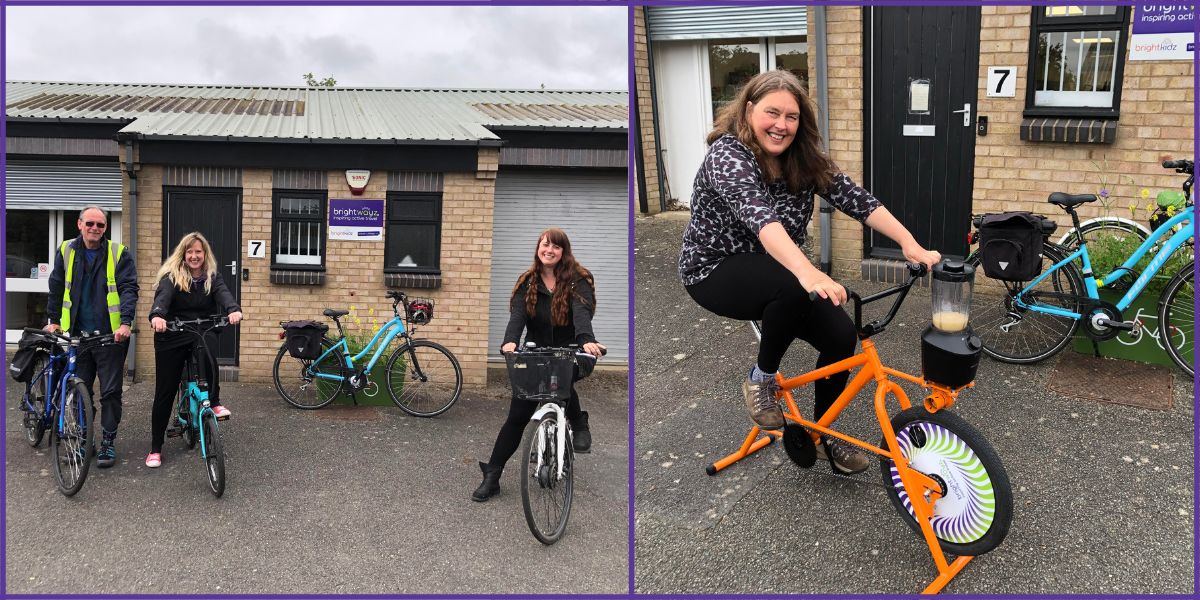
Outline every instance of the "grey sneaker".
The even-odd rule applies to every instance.
[[[839,439],[827,436],[822,436],[822,444],[816,445],[816,457],[821,460],[829,460],[832,454],[831,466],[836,470],[847,474],[853,474],[861,472],[867,469],[870,463],[868,455],[855,447]]]
[[[778,386],[774,379],[764,382],[758,382],[748,378],[743,383],[742,389],[750,419],[762,429],[778,429],[784,426],[785,420],[776,398]]]

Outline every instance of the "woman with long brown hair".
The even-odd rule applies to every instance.
[[[596,341],[591,323],[596,305],[593,276],[573,256],[569,240],[563,229],[549,228],[539,236],[532,266],[518,277],[510,299],[510,317],[500,350],[504,353],[515,351],[523,331],[526,341],[541,346],[560,347],[577,343],[584,351],[599,358],[604,347]],[[499,432],[489,462],[479,462],[484,480],[471,496],[473,500],[482,502],[499,492],[499,479],[505,464],[518,448],[523,430],[535,412],[536,403],[518,399],[514,396],[511,401],[507,417]],[[570,398],[565,411],[573,432],[574,452],[583,453],[590,451],[591,441],[587,412],[581,410],[573,379]]]
[[[815,109],[800,81],[788,71],[777,70],[755,75],[720,113],[707,140],[709,148],[694,182],[691,218],[684,235],[679,265],[680,277],[688,293],[702,307],[721,316],[741,320],[762,320],[762,335],[756,362],[741,386],[751,420],[762,428],[781,428],[785,421],[776,398],[775,371],[794,338],[804,339],[819,351],[818,368],[852,356],[857,339],[852,322],[839,305],[848,300],[843,286],[812,265],[801,249],[817,193],[829,201],[835,208],[897,242],[907,260],[931,266],[940,259],[940,253],[924,249],[898,220],[871,194],[842,173],[822,149]],[[835,439],[826,439],[817,449],[818,457],[829,461],[836,472],[860,472],[870,465],[866,455]],[[846,386],[848,374],[843,373],[815,382],[815,416],[821,416]],[[814,292],[820,297],[812,302],[808,292]]]

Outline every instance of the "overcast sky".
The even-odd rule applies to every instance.
[[[305,85],[301,75],[310,71],[319,79],[333,75],[339,87],[438,87],[526,89],[627,89],[628,20],[626,7],[136,7],[9,7],[5,29],[6,79],[40,81],[281,85]]]

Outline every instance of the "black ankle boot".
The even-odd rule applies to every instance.
[[[588,423],[588,411],[581,411],[581,416],[579,420],[571,424],[573,437],[573,448],[576,453],[590,453],[590,448],[592,443],[592,439]]]
[[[503,470],[503,466],[493,466],[487,463],[479,462],[479,465],[483,474],[483,480],[479,487],[472,493],[472,500],[482,503],[498,493],[500,489],[499,480]]]

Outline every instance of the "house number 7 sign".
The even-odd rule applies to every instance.
[[[265,258],[265,242],[262,240],[249,240],[247,251],[248,258]]]
[[[1002,67],[989,67],[988,71],[986,96],[991,97],[1015,97],[1017,67],[1013,66],[1006,66]]]

